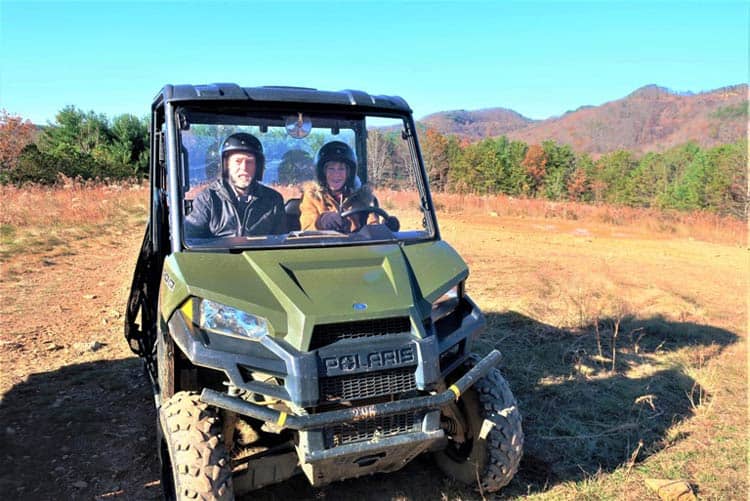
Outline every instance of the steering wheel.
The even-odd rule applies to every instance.
[[[349,210],[341,213],[341,217],[344,218],[361,214],[368,214],[373,213],[383,218],[384,220],[390,217],[386,211],[379,207],[365,207]]]
[[[341,213],[342,218],[363,214],[368,214],[372,213],[381,217],[385,225],[394,233],[400,230],[400,224],[397,218],[389,215],[386,211],[379,207],[366,207],[354,209]],[[357,231],[358,231],[365,227],[363,224]]]

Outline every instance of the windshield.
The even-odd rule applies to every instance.
[[[379,242],[416,242],[434,238],[434,221],[426,204],[427,197],[420,193],[421,170],[415,160],[413,139],[408,135],[406,118],[325,113],[303,110],[221,114],[181,108],[178,112],[181,192],[184,198],[182,219],[184,243],[188,249],[236,249],[301,246],[346,245]]]

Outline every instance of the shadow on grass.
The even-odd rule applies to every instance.
[[[609,472],[633,462],[637,462],[686,437],[669,431],[672,426],[692,416],[696,407],[711,399],[689,374],[738,339],[735,334],[718,328],[690,323],[671,322],[661,317],[646,319],[624,318],[620,323],[617,344],[616,370],[612,371],[612,319],[603,319],[599,324],[603,356],[599,357],[594,325],[574,331],[555,328],[514,312],[491,313],[487,315],[488,326],[476,348],[485,351],[497,347],[503,354],[502,372],[509,381],[524,417],[525,455],[517,476],[497,497],[508,498],[543,492],[561,482],[582,480],[600,471]],[[320,489],[312,489],[303,477],[298,476],[282,484],[257,491],[242,499],[275,500],[279,499],[374,500],[390,499],[423,500],[446,499],[466,500],[483,499],[474,490],[445,479],[428,456],[422,455],[398,472],[345,481]]]
[[[101,361],[64,366],[57,370],[32,374],[0,397],[0,499],[28,500],[92,499],[147,500],[162,499],[155,439],[156,414],[150,387],[139,359]],[[239,499],[254,500],[352,500],[379,500],[396,498],[427,501],[441,498],[444,492],[455,491],[456,487],[445,479],[429,457],[421,455],[400,471],[344,481],[322,488],[312,488],[303,475],[297,475],[283,483],[249,493]]]
[[[709,326],[669,322],[661,318],[642,320],[627,318],[621,323],[615,372],[611,370],[611,320],[600,322],[603,357],[599,359],[594,326],[575,331],[557,329],[516,313],[488,313],[488,327],[478,344],[479,350],[499,349],[503,354],[502,370],[518,400],[524,419],[525,455],[516,478],[498,495],[503,498],[541,492],[561,482],[582,480],[599,471],[609,472],[635,461],[639,461],[684,438],[669,428],[692,416],[697,406],[711,399],[689,374],[738,338],[730,332]],[[31,375],[4,395],[0,404],[0,499],[159,499],[161,495],[155,441],[155,413],[152,396],[139,359],[130,359],[79,364]],[[282,499],[385,500],[482,499],[475,491],[445,478],[428,456],[422,455],[397,472],[343,481],[321,489],[313,489],[302,475],[247,495],[243,499],[274,500]]]
[[[488,326],[479,344],[482,349],[498,348],[503,354],[502,370],[516,396],[524,419],[525,453],[518,475],[502,494],[509,495],[540,492],[560,482],[582,480],[600,472],[607,472],[639,462],[667,446],[685,438],[671,429],[674,425],[691,417],[698,406],[706,404],[711,398],[690,375],[739,338],[731,332],[710,326],[668,321],[662,317],[643,319],[628,317],[621,319],[615,344],[616,352],[613,371],[613,319],[604,319],[597,324],[601,343],[597,343],[597,326],[591,325],[575,330],[557,329],[515,312],[487,314]]]
[[[0,404],[0,499],[27,499],[42,500],[106,498],[112,496],[118,499],[159,499],[158,470],[155,441],[155,411],[149,385],[144,375],[140,359],[131,358],[123,360],[101,361],[65,366],[57,370],[32,374],[3,395]]]

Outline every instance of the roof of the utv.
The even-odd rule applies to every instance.
[[[163,100],[171,102],[192,101],[246,101],[268,103],[297,103],[360,107],[373,109],[412,112],[404,99],[398,96],[371,95],[365,92],[356,90],[324,91],[311,88],[276,86],[244,87],[231,83],[215,83],[202,85],[166,85],[155,98],[155,103]]]

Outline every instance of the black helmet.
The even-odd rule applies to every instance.
[[[254,177],[258,181],[262,180],[263,173],[264,169],[265,159],[261,142],[254,136],[248,133],[241,132],[230,135],[222,142],[220,150],[220,156],[222,164],[222,172],[225,176],[225,156],[231,153],[242,152],[254,154],[256,161],[256,173]]]
[[[356,156],[352,148],[345,143],[340,141],[332,141],[321,147],[316,156],[315,162],[318,181],[321,186],[326,186],[325,164],[330,161],[337,161],[345,163],[348,167],[346,185],[351,188],[354,184],[357,162]]]

